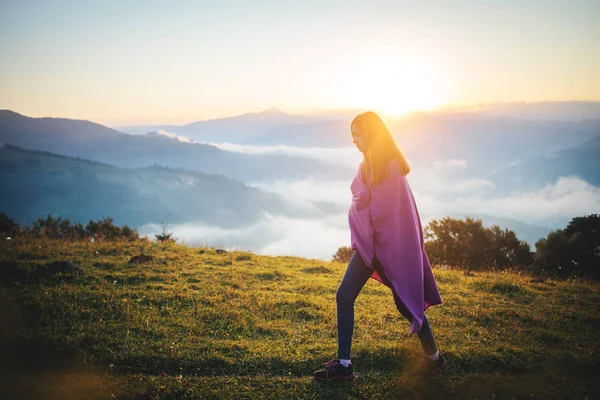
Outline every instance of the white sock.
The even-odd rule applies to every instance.
[[[435,361],[439,359],[439,351],[436,351],[436,353],[431,355],[426,355],[425,353],[425,357],[433,361]]]
[[[339,363],[345,367],[347,367],[351,364],[351,360],[349,359],[341,359],[340,358]]]

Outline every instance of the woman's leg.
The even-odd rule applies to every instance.
[[[424,314],[423,324],[421,330],[417,334],[419,338],[424,351],[426,355],[433,355],[437,353],[438,349],[430,326],[427,318]],[[410,321],[412,317],[403,303],[393,290],[394,300],[397,308],[402,315]]]
[[[421,330],[417,334],[421,342],[421,344],[426,355],[432,355],[437,353],[438,349],[427,318],[424,314],[423,324]],[[399,312],[410,322],[411,320],[411,315],[407,308],[397,295],[396,292],[392,289],[395,304]],[[384,270],[378,260],[375,260],[374,264],[380,276],[387,286],[391,288],[392,286],[390,281],[388,280]]]
[[[357,251],[355,251],[348,265],[346,272],[336,293],[338,336],[338,359],[350,359],[350,354],[354,324],[354,303],[356,298],[363,287],[373,273],[373,269],[367,266]]]

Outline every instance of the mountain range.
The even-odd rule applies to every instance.
[[[250,154],[222,150],[205,142],[247,144],[268,150],[280,146],[303,148],[305,152],[352,146],[349,130],[350,114],[294,116],[275,110],[177,126],[173,125],[132,128],[126,133],[91,122],[56,118],[32,118],[3,109],[0,114],[0,162],[0,177],[3,193],[0,199],[0,210],[22,223],[31,223],[33,219],[51,213],[82,222],[111,215],[117,223],[137,227],[150,223],[194,223],[231,228],[252,224],[264,217],[265,213],[296,218],[319,218],[346,212],[338,203],[312,202],[277,195],[247,186],[244,182],[315,182],[321,188],[331,181],[350,181],[356,170],[337,160],[319,161],[315,159],[274,153]],[[515,192],[530,192],[556,182],[562,176],[577,176],[592,185],[600,186],[600,114],[594,114],[598,103],[564,104],[558,105],[524,106],[519,118],[503,115],[510,107],[472,111],[460,110],[420,113],[389,121],[390,129],[414,168],[413,178],[427,186],[427,171],[441,167],[434,176],[451,185],[465,179],[486,180],[487,192],[475,193],[484,201],[487,196],[501,196]],[[536,227],[512,220],[503,220],[489,213],[483,222],[496,221],[503,227],[511,227],[531,243],[550,228]],[[549,109],[561,114],[553,119],[540,120],[532,117],[546,114]],[[434,194],[437,202],[458,195],[442,192]],[[197,142],[183,140],[177,136],[184,136]]]
[[[495,185],[496,190],[506,192],[518,188],[538,189],[555,182],[560,177],[577,177],[595,186],[600,186],[600,131],[598,136],[579,145],[555,152],[547,156],[539,157],[503,169],[488,176]]]
[[[325,178],[346,178],[353,173],[348,168],[343,166],[310,159],[274,154],[260,155],[235,153],[223,151],[213,146],[197,143],[186,143],[161,135],[130,135],[87,121],[72,120],[56,118],[32,118],[7,110],[0,110],[0,142],[26,148],[98,161],[125,168],[138,168],[156,164],[173,168],[179,168],[212,174],[218,174],[243,180],[287,179],[314,176]]]
[[[154,131],[164,131],[187,137],[196,141],[205,142],[253,143],[263,134],[271,129],[278,128],[283,126],[304,125],[308,124],[326,122],[329,118],[298,115],[292,115],[276,109],[272,109],[256,113],[248,113],[233,117],[222,118],[193,122],[182,125],[125,126],[119,127],[122,132],[133,134],[143,134]]]
[[[463,160],[467,163],[466,175],[471,177],[484,176],[501,170],[507,167],[533,159],[550,155],[563,149],[577,146],[600,135],[600,118],[582,121],[539,121],[521,120],[502,117],[491,117],[468,114],[451,114],[430,116],[421,115],[398,122],[391,127],[396,134],[396,140],[410,158],[422,163],[430,164],[438,160]]]
[[[397,142],[412,163],[428,165],[440,160],[457,159],[466,160],[472,176],[491,174],[512,165],[552,154],[562,149],[579,145],[600,135],[600,102],[550,102],[546,103],[516,103],[489,105],[466,109],[414,113],[401,118],[388,120],[388,124]],[[180,126],[122,127],[129,133],[144,133],[160,130],[201,142],[244,144],[258,146],[287,146],[329,148],[348,147],[352,145],[349,129],[352,114],[337,113],[332,115],[304,116],[290,115],[274,109],[263,113],[246,114],[228,118],[196,122]]]
[[[8,145],[0,149],[0,183],[3,193],[0,197],[0,210],[21,224],[31,224],[37,217],[44,217],[49,213],[85,223],[90,219],[112,217],[118,225],[126,224],[135,227],[151,223],[196,223],[231,228],[256,222],[267,213],[292,217],[306,216],[306,210],[299,210],[276,195],[246,186],[243,182],[221,176],[157,166],[125,169],[94,161],[70,157]],[[313,216],[319,216],[318,210],[313,209]]]

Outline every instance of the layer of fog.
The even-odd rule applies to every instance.
[[[476,184],[463,183],[464,193],[452,196],[437,192],[425,184],[415,180],[411,181],[418,206],[424,225],[433,218],[440,218],[450,215],[488,214],[554,228],[564,227],[572,217],[590,214],[600,209],[600,188],[592,186],[577,178],[562,178],[557,182],[538,191],[515,193],[507,197],[485,197],[480,194]],[[267,215],[256,224],[229,229],[192,223],[170,226],[169,230],[177,238],[189,244],[251,251],[259,254],[270,255],[290,255],[329,260],[339,247],[348,246],[350,237],[346,213],[335,213],[326,218],[314,219],[292,219],[286,217]],[[293,192],[296,202],[308,202],[320,198],[334,201],[341,205],[350,203],[348,184],[340,182],[315,182],[299,181],[272,186],[275,193]],[[161,225],[146,225],[139,230],[150,237],[161,232]]]
[[[559,228],[563,227],[574,217],[594,213],[600,210],[600,188],[591,185],[576,177],[562,177],[555,184],[550,184],[538,191],[520,191],[514,192],[507,196],[497,197],[492,194],[493,184],[484,180],[474,180],[461,182],[455,187],[451,187],[448,192],[439,193],[424,185],[414,184],[415,197],[425,218],[438,218],[454,214],[487,214],[516,220],[530,224]],[[455,188],[460,186],[461,190]]]
[[[308,258],[329,260],[338,248],[342,246],[347,246],[350,238],[345,214],[334,214],[322,219],[294,219],[266,214],[264,218],[255,224],[231,229],[192,223],[168,226],[167,231],[173,234],[174,238],[187,244],[194,246],[224,248],[229,250],[250,251],[258,254],[275,256],[286,255],[298,256]],[[141,234],[152,238],[157,234],[162,232],[162,226],[158,224],[148,224],[139,229]]]
[[[248,145],[229,143],[202,142],[219,148],[226,151],[249,154],[281,154],[291,156],[316,159],[322,161],[339,163],[348,166],[355,167],[362,159],[362,155],[355,147],[333,148],[298,147],[282,145],[270,146]]]
[[[423,225],[434,218],[464,215],[490,215],[550,229],[562,228],[574,217],[598,212],[600,208],[600,189],[576,177],[564,177],[540,190],[517,190],[507,195],[500,195],[494,192],[494,182],[481,178],[467,178],[468,161],[459,159],[435,160],[429,165],[415,165],[408,178],[416,199]],[[219,246],[231,249],[247,250],[266,255],[291,255],[329,260],[339,247],[348,246],[350,237],[347,221],[347,210],[351,202],[350,181],[326,181],[313,179],[266,182],[246,182],[250,186],[280,195],[292,204],[309,209],[318,201],[336,206],[328,217],[319,219],[299,218],[295,219],[267,214],[258,223],[229,229],[193,223],[171,226],[169,230],[180,240],[193,245]],[[259,154],[280,153],[338,162],[356,167],[361,159],[360,153],[352,148],[335,149],[299,148],[284,146],[246,146],[225,143],[216,146],[231,151]],[[141,233],[152,236],[161,230],[159,225],[146,225],[140,229]]]
[[[195,143],[197,142],[185,136],[163,130],[158,130],[153,132],[149,132],[145,135],[150,136],[162,136],[167,138],[176,140],[180,142],[187,143]]]

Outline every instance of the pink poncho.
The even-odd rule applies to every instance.
[[[351,248],[359,252],[366,264],[375,269],[371,277],[385,284],[373,265],[376,256],[391,285],[391,289],[397,294],[412,316],[410,335],[421,330],[425,310],[432,305],[442,304],[442,300],[435,281],[430,264],[424,249],[423,231],[414,198],[406,177],[401,174],[397,163],[390,161],[390,171],[383,181],[374,187],[367,187],[363,181],[360,172],[362,164],[351,185],[353,197],[349,213],[349,222],[351,233]]]

